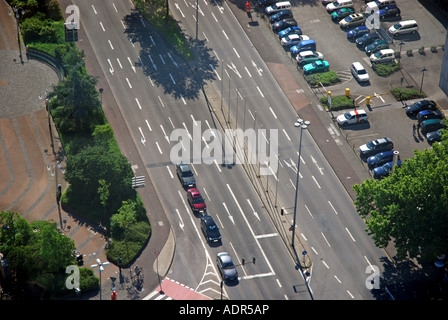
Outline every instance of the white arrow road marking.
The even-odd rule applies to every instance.
[[[178,4],[176,3],[175,2],[175,7],[179,10],[183,18],[185,18],[185,16],[181,10]]]
[[[242,77],[239,72],[238,72],[236,67],[232,61],[232,66],[231,66],[228,64],[226,64],[228,68],[235,72],[239,77],[239,78],[243,78]]]
[[[142,145],[143,143],[146,147],[146,140],[142,131],[141,127],[138,127],[139,130],[141,135],[141,139]]]
[[[128,60],[131,66],[131,68],[134,72],[135,74],[136,72],[136,70],[132,62],[131,61],[130,57],[127,57]]]
[[[183,232],[184,224],[178,209],[175,209],[176,213],[178,214],[180,222],[179,220],[179,226],[182,230]]]
[[[235,225],[235,223],[233,217],[230,213],[225,203],[224,202],[222,203],[227,213],[229,218],[234,225]]]
[[[252,210],[255,217],[259,220],[260,220],[259,216],[258,216],[257,212],[255,212],[254,208],[251,203],[249,199],[247,199],[247,201],[249,204]]]
[[[252,60],[252,64],[255,68],[259,74],[261,76],[262,76],[262,72],[263,72],[262,68],[258,68],[256,64],[252,59],[251,62]]]

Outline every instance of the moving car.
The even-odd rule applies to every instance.
[[[419,124],[423,121],[425,120],[432,119],[443,119],[444,117],[444,116],[440,111],[436,110],[422,110],[424,111],[420,111],[417,115],[417,120]]]
[[[200,221],[201,227],[201,229],[204,234],[208,243],[219,243],[221,240],[221,235],[218,227],[212,217],[208,215],[203,215],[205,216],[202,216]]]
[[[191,188],[187,190],[187,198],[188,202],[194,213],[205,213],[206,209],[206,205],[204,200],[201,195],[198,189],[194,188]]]
[[[386,137],[382,138],[381,138],[374,140],[373,140],[359,147],[359,151],[361,156],[364,157],[370,156],[380,152],[388,151],[389,150],[393,150],[394,146],[394,145],[390,138]]]
[[[431,100],[422,100],[410,105],[409,105],[405,108],[406,112],[407,115],[411,117],[416,116],[420,111],[427,110],[437,110],[437,105],[435,101]]]
[[[365,52],[370,55],[380,50],[387,49],[389,48],[389,44],[385,41],[383,40],[379,40],[372,43],[370,44],[365,47]]]
[[[280,31],[292,26],[296,26],[298,25],[297,21],[293,18],[286,18],[276,22],[272,25],[272,30],[277,33],[280,32]]]
[[[339,21],[350,15],[355,13],[355,10],[352,8],[343,8],[339,10],[332,13],[331,14],[331,19],[335,21]]]
[[[370,33],[370,30],[365,26],[359,26],[354,29],[347,32],[347,39],[351,40],[355,40],[360,37],[368,33]]]
[[[189,165],[184,163],[180,163],[176,164],[176,172],[178,177],[181,182],[183,187],[186,188],[191,188],[196,187],[196,181]]]
[[[269,19],[271,23],[274,23],[283,19],[293,17],[293,15],[291,11],[289,10],[282,10],[270,16]]]
[[[337,121],[339,125],[344,126],[350,124],[364,123],[367,122],[368,118],[368,114],[363,110],[356,110],[348,112],[347,112],[337,117]]]
[[[238,279],[238,273],[236,268],[231,257],[230,256],[227,252],[222,252],[217,254],[217,266],[220,273],[224,281],[234,281]]]
[[[282,38],[292,34],[302,35],[302,31],[300,27],[298,26],[291,26],[293,27],[289,27],[283,30],[278,33],[279,39],[283,39]]]
[[[305,40],[309,40],[309,37],[305,35],[300,35],[292,34],[290,35],[285,37],[281,39],[281,42],[282,46],[286,47],[290,47],[296,45],[302,41]]]
[[[367,159],[367,163],[368,167],[372,170],[372,169],[383,165],[386,163],[393,161],[394,152],[395,151],[392,150],[388,151],[382,152],[370,157]],[[398,160],[400,160],[399,156],[398,155]]]
[[[312,51],[308,50],[309,51],[303,51],[298,53],[300,54],[297,54],[296,59],[299,66],[302,66],[313,62],[319,60],[324,60],[324,57],[322,53],[316,51]]]
[[[401,12],[401,10],[396,6],[389,6],[391,7],[386,7],[377,11],[379,16],[381,20],[386,19],[392,17],[396,17],[400,16]]]
[[[441,131],[439,130],[431,132],[430,132],[426,134],[426,138],[428,143],[431,145],[436,142],[440,142],[442,137]]]
[[[340,21],[339,22],[340,27],[343,28],[347,28],[362,25],[364,25],[366,21],[366,17],[363,14],[359,13],[355,13],[346,17]]]
[[[373,176],[376,179],[381,179],[385,177],[389,176],[393,168],[393,162],[391,161],[379,167],[377,167],[372,170]],[[396,166],[399,167],[400,167],[402,162],[399,160],[398,159]]]
[[[381,39],[379,35],[375,32],[370,32],[372,33],[367,33],[360,37],[355,40],[356,44],[360,47],[364,47],[376,41]]]
[[[362,65],[360,62],[353,62],[350,68],[352,74],[357,81],[361,82],[365,82],[369,81],[369,76],[366,70]]]
[[[329,69],[329,63],[325,60],[318,60],[308,64],[304,65],[303,68],[305,75],[312,74],[312,73],[327,72]]]

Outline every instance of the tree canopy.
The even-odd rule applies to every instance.
[[[390,176],[382,180],[369,179],[360,184],[354,186],[357,196],[355,204],[359,214],[366,219],[367,226],[366,230],[373,238],[377,246],[386,247],[392,240],[397,251],[397,257],[403,259],[407,257],[419,259],[423,262],[430,262],[435,260],[437,256],[448,253],[448,134],[444,132],[442,142],[434,144],[432,149],[427,149],[423,151],[415,150],[414,156],[403,162],[400,168],[396,168]]]

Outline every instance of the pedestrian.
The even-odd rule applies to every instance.
[[[413,127],[413,134],[415,137],[416,130],[416,126],[414,122]]]

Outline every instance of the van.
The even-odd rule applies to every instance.
[[[352,74],[356,79],[356,80],[360,82],[364,82],[369,81],[369,76],[366,70],[362,65],[360,62],[354,62],[350,67],[350,68]]]
[[[306,40],[302,41],[298,44],[290,48],[291,52],[291,53],[296,54],[303,51],[316,51],[316,44],[314,40],[310,39],[311,40]]]
[[[336,1],[331,3],[326,6],[327,12],[331,14],[332,12],[337,11],[343,8],[353,8],[354,6],[353,1],[351,0],[338,0]]]
[[[377,11],[386,7],[395,6],[396,6],[396,2],[393,0],[375,0],[377,1],[372,1],[367,3],[365,12],[368,14],[372,14]]]
[[[266,14],[270,15],[275,13],[279,11],[285,10],[289,10],[291,7],[291,5],[289,1],[285,1],[281,2],[278,2],[271,6],[268,6],[265,10]]]
[[[436,131],[440,129],[446,129],[446,125],[445,124],[442,120],[438,119],[432,119],[428,120],[425,120],[421,122],[421,132],[424,136],[425,135],[430,132]]]
[[[394,25],[389,28],[389,32],[394,36],[401,34],[410,33],[415,33],[417,32],[419,28],[417,22],[414,20],[407,20],[405,21],[401,21]]]
[[[371,63],[383,63],[393,61],[395,58],[395,53],[393,49],[382,49],[384,50],[380,50],[371,55],[370,58]]]

